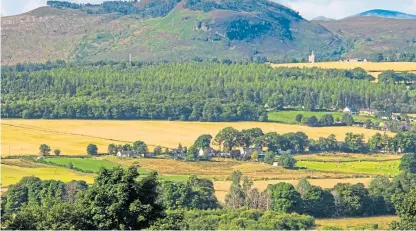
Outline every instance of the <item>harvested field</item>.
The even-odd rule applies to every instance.
[[[91,143],[98,145],[98,152],[106,152],[108,144],[113,143],[118,144],[131,143],[137,140],[143,140],[151,148],[155,145],[159,145],[170,148],[175,148],[180,143],[187,146],[191,145],[199,135],[206,134],[210,134],[214,136],[223,128],[231,126],[237,129],[246,129],[256,127],[262,128],[264,132],[274,132],[283,133],[303,131],[311,138],[327,137],[331,134],[335,134],[339,140],[343,140],[346,132],[360,133],[364,133],[367,139],[379,131],[355,127],[329,127],[317,128],[300,125],[293,125],[273,123],[250,122],[222,123],[166,121],[119,121],[97,120],[37,120],[7,119],[1,121],[2,136],[1,145],[1,156],[16,155],[38,155],[40,144],[48,144],[52,149],[60,149],[62,155],[86,155],[86,146]]]

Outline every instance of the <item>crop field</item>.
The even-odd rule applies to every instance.
[[[74,180],[83,180],[89,183],[93,183],[94,178],[93,174],[82,173],[63,168],[45,165],[31,164],[33,163],[22,160],[11,160],[13,161],[6,160],[2,160],[1,169],[1,186],[4,187],[17,183],[20,179],[26,176],[35,176],[40,178],[43,180],[49,180],[51,179],[56,180],[60,180],[66,182]]]
[[[319,230],[324,229],[330,230],[334,230],[335,228],[339,228],[347,230],[367,230],[371,228],[375,230],[389,230],[389,224],[400,219],[398,216],[380,216],[378,217],[364,217],[348,218],[326,219],[315,219],[316,226],[315,228]],[[373,228],[375,223],[379,227]]]
[[[273,67],[297,67],[304,68],[302,67],[310,68],[314,67],[325,68],[330,69],[328,68],[341,69],[353,69],[357,67],[362,68],[377,78],[380,73],[384,71],[391,70],[398,72],[403,72],[407,71],[411,72],[416,73],[416,63],[412,62],[383,62],[379,63],[373,62],[319,62],[317,63],[302,63],[280,64],[272,64]]]
[[[286,123],[290,123],[292,124],[299,123],[296,121],[296,117],[299,113],[303,115],[303,117],[307,117],[316,116],[319,120],[323,115],[328,114],[332,114],[335,120],[337,118],[341,119],[344,113],[340,112],[321,112],[299,111],[280,111],[278,112],[272,112],[268,113],[269,122],[270,121]],[[353,115],[354,120],[358,122],[363,122],[368,119],[372,120],[373,122],[377,121],[378,122],[382,122],[382,120],[376,118],[371,116],[365,115]]]
[[[197,137],[203,134],[210,134],[214,136],[223,128],[231,126],[237,129],[246,129],[256,127],[262,128],[264,132],[272,132],[283,133],[303,131],[311,138],[327,137],[331,134],[335,134],[339,140],[344,140],[346,132],[363,133],[368,138],[379,131],[355,127],[329,127],[317,128],[300,125],[294,125],[274,123],[248,122],[238,122],[234,123],[228,122],[221,123],[166,121],[119,121],[97,120],[37,120],[7,119],[1,121],[2,138],[1,141],[1,156],[16,155],[38,155],[40,144],[48,144],[52,150],[57,149],[61,149],[61,155],[86,155],[86,146],[91,143],[98,145],[98,152],[106,152],[108,144],[112,143],[119,144],[131,143],[137,140],[142,140],[147,143],[151,150],[156,144],[163,147],[174,148],[180,143],[187,146],[191,145]]]

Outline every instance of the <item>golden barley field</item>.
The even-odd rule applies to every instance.
[[[322,229],[330,229],[330,227],[335,228],[341,228],[345,230],[366,230],[375,223],[379,226],[374,230],[389,230],[389,224],[400,219],[398,216],[380,216],[378,217],[366,217],[348,218],[326,219],[315,219],[316,226],[315,228],[319,230]]]
[[[83,180],[89,183],[93,183],[94,178],[93,174],[82,173],[63,168],[55,167],[47,165],[39,164],[27,161],[15,159],[16,160],[9,160],[3,159],[1,166],[1,184],[2,188],[6,188],[11,184],[15,184],[22,178],[26,176],[35,176],[40,178],[43,180],[60,180],[66,182],[74,180]]]
[[[380,62],[382,63],[374,62],[320,62],[316,63],[301,63],[279,64],[270,64],[274,67],[304,67],[308,68],[317,67],[321,68],[348,69],[352,69],[358,67],[362,68],[368,72],[372,75],[377,78],[380,73],[384,71],[391,70],[399,72],[409,71],[410,72],[416,73],[416,63],[412,62]]]
[[[331,134],[335,134],[339,140],[344,139],[346,132],[363,133],[368,138],[379,131],[355,127],[337,127],[317,128],[300,125],[293,125],[273,123],[249,122],[227,122],[221,123],[199,122],[161,121],[120,121],[98,120],[34,120],[12,119],[5,119],[1,121],[1,156],[16,155],[34,155],[38,154],[40,144],[48,144],[52,150],[56,149],[60,149],[62,155],[86,155],[86,146],[91,143],[98,145],[99,152],[106,152],[108,144],[112,143],[121,144],[138,140],[142,140],[147,143],[150,148],[154,145],[160,145],[164,147],[173,148],[177,147],[179,143],[188,146],[192,144],[199,135],[206,134],[210,134],[214,136],[223,128],[231,126],[237,129],[246,129],[256,127],[262,128],[264,132],[272,132],[283,133],[303,131],[311,138],[327,137]]]

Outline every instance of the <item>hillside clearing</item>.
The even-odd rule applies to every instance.
[[[122,144],[138,140],[142,140],[147,143],[151,150],[155,144],[171,148],[176,148],[180,142],[183,145],[189,146],[195,141],[197,137],[203,134],[210,134],[214,136],[223,128],[230,126],[240,130],[257,127],[261,128],[265,132],[272,132],[283,133],[303,131],[311,138],[316,139],[320,137],[327,137],[331,134],[335,134],[339,140],[344,140],[346,132],[363,133],[368,138],[380,131],[354,127],[329,127],[317,128],[300,125],[294,125],[274,123],[248,122],[223,122],[225,123],[165,121],[119,121],[97,120],[37,120],[7,119],[1,121],[2,136],[1,145],[1,156],[16,155],[38,155],[40,144],[48,144],[52,149],[60,149],[62,155],[86,155],[86,146],[91,143],[98,145],[98,152],[107,152],[107,146],[111,143]]]

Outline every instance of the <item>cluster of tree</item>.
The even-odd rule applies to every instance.
[[[395,53],[389,52],[391,53],[376,53],[372,54],[369,58],[370,61],[377,62],[385,62],[383,61],[390,62],[416,62],[416,53],[402,52],[404,53]]]
[[[416,74],[407,72],[401,73],[397,73],[393,71],[386,71],[384,72],[383,72],[379,75],[378,80],[379,82],[388,83],[403,83],[401,82],[408,83],[416,83]]]
[[[313,217],[305,215],[291,214],[284,214],[271,211],[266,211],[251,209],[241,209],[237,210],[193,210],[184,212],[176,211],[167,211],[167,218],[151,228],[159,230],[304,230],[311,229],[315,223]],[[178,222],[178,217],[183,218],[183,222]]]
[[[230,209],[237,209],[244,208],[264,210],[270,210],[281,213],[291,213],[306,214],[317,218],[330,217],[352,217],[395,214],[396,209],[401,209],[405,207],[400,200],[394,199],[400,196],[406,196],[412,189],[416,187],[416,180],[415,169],[413,166],[412,172],[407,168],[411,164],[415,164],[416,154],[407,154],[411,156],[402,159],[402,164],[406,166],[401,168],[404,172],[391,180],[385,176],[377,176],[371,182],[367,189],[362,183],[354,184],[340,183],[336,185],[331,189],[322,189],[321,187],[312,185],[305,179],[301,179],[296,188],[292,185],[288,183],[281,183],[268,186],[266,190],[259,192],[258,189],[252,187],[253,182],[246,177],[241,181],[242,174],[238,171],[234,172],[232,176],[232,184],[225,200],[225,206]],[[412,157],[412,162],[406,164],[407,159]]]
[[[341,108],[346,106],[370,108],[403,112],[416,112],[415,91],[402,85],[380,83],[376,84],[364,80],[368,74],[359,70],[338,70],[287,68],[274,69],[266,65],[254,64],[222,64],[210,62],[188,62],[186,63],[161,63],[150,65],[127,66],[122,64],[73,66],[49,69],[52,65],[46,66],[47,70],[27,71],[35,68],[29,66],[9,67],[2,68],[1,80],[2,84],[2,117],[27,118],[36,118],[119,119],[153,119],[203,121],[267,121],[267,113],[264,107],[265,103],[271,108],[281,108],[288,105],[303,107],[307,110],[324,109],[334,106]]]
[[[231,127],[226,127],[219,132],[214,138],[213,143],[219,146],[221,150],[225,152],[229,152],[236,147],[241,147],[246,149],[252,147],[266,147],[270,151],[276,153],[287,151],[291,150],[292,152],[301,153],[305,151],[307,147],[308,143],[308,137],[305,133],[301,132],[292,133],[288,133],[280,135],[275,132],[265,133],[259,128],[246,129],[239,131]]]
[[[46,156],[50,155],[51,150],[50,146],[49,146],[46,144],[41,144],[39,148],[39,154],[42,156]],[[54,149],[54,151],[53,151],[56,156],[59,156],[61,153],[62,152],[58,149]]]
[[[131,1],[105,1],[101,4],[81,4],[73,3],[65,1],[48,1],[47,4],[49,6],[62,9],[63,8],[82,10],[86,11],[89,14],[103,14],[116,13],[124,15],[138,15],[144,18],[149,17],[161,17],[167,15],[181,0],[153,0],[148,2],[140,7],[137,6],[138,2],[137,0]]]
[[[297,117],[295,118],[297,122],[302,122],[309,126],[313,127],[326,126],[333,126],[338,125],[336,126],[345,125],[350,126],[354,124],[354,120],[351,114],[345,113],[343,115],[341,119],[341,120],[338,118],[334,119],[333,115],[328,113],[329,114],[325,114],[319,119],[315,116],[307,117],[303,117],[302,113],[295,116]]]
[[[107,153],[110,155],[116,155],[118,151],[134,151],[138,154],[144,154],[148,152],[148,148],[145,142],[138,140],[140,141],[135,141],[132,145],[130,144],[123,144],[125,145],[117,144],[119,145],[113,144],[109,144],[108,146]],[[161,154],[161,147],[159,146],[154,149],[159,153],[157,154]]]

